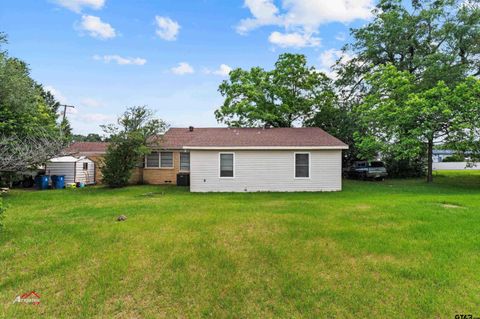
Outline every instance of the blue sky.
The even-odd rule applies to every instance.
[[[8,33],[9,43],[7,47],[10,55],[23,59],[30,65],[33,78],[47,87],[63,102],[77,106],[68,115],[75,133],[101,132],[99,125],[113,122],[128,106],[147,105],[156,111],[156,115],[174,126],[219,126],[212,112],[222,104],[222,98],[216,90],[231,68],[260,66],[270,70],[279,55],[284,52],[302,53],[307,56],[311,65],[328,72],[328,67],[340,54],[339,50],[349,39],[349,28],[359,26],[368,21],[373,0],[194,0],[168,1],[141,0],[131,1],[109,0],[20,0],[3,2],[0,11],[0,30]]]

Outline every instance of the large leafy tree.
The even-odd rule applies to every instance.
[[[377,67],[386,64],[394,65],[398,70],[408,72],[416,78],[418,86],[428,89],[435,86],[439,80],[451,87],[469,75],[480,76],[480,8],[478,0],[412,0],[408,5],[402,0],[380,0],[373,12],[374,18],[371,22],[360,28],[352,30],[353,42],[344,48],[354,56],[348,63],[337,66],[340,77],[338,83],[350,89],[351,93],[368,92],[369,88],[364,81],[364,76]]]
[[[358,105],[363,105],[362,110],[369,102],[364,103],[367,95],[376,93],[375,89],[367,79],[369,75],[388,64],[395,67],[399,71],[410,74],[409,79],[413,84],[416,93],[436,88],[439,81],[452,90],[469,75],[478,76],[480,73],[480,30],[479,26],[480,12],[477,0],[470,1],[458,0],[428,0],[422,1],[414,0],[407,2],[400,0],[380,0],[373,12],[373,18],[371,22],[357,29],[352,29],[353,42],[347,45],[344,49],[352,58],[337,64],[335,68],[339,76],[336,82],[340,102],[339,109],[349,120],[343,131],[350,135],[343,138],[347,141],[351,141],[351,149],[356,150],[361,145],[356,145],[353,135],[363,136],[363,141],[367,138],[366,134],[371,131],[371,127],[361,125],[365,119],[360,120],[356,111]],[[415,163],[420,162],[428,156],[428,146],[424,144],[423,151],[413,152],[410,158],[404,161]],[[390,125],[396,125],[398,131],[409,131],[410,127],[400,119],[392,118]],[[383,148],[382,153],[385,157],[398,158],[398,154],[389,153]],[[362,143],[362,154],[373,154],[370,149],[363,149],[366,145]],[[435,107],[432,102],[430,111],[434,113]]]
[[[360,147],[365,157],[372,157],[379,151],[383,153],[394,154],[399,159],[406,159],[418,157],[426,147],[428,166],[427,181],[432,182],[432,153],[435,142],[442,142],[457,138],[459,134],[475,131],[480,123],[479,121],[469,121],[468,118],[477,118],[480,110],[480,81],[473,77],[469,77],[451,87],[441,80],[433,87],[426,89],[419,89],[417,82],[412,74],[406,71],[400,71],[390,64],[377,70],[365,79],[370,88],[370,92],[358,109],[362,123],[367,129],[366,134],[355,134]]]
[[[111,187],[122,187],[128,184],[132,171],[146,154],[150,152],[148,143],[158,142],[157,137],[166,130],[167,126],[163,120],[154,118],[154,112],[143,106],[136,106],[127,109],[123,115],[119,117],[116,124],[107,125],[102,127],[106,134],[110,135],[110,141],[101,171],[103,176],[104,183]]]
[[[58,154],[68,141],[68,133],[69,125],[66,121],[62,123],[58,120],[58,110],[59,104],[50,92],[46,91],[43,87],[31,78],[28,64],[14,57],[10,57],[6,51],[2,49],[1,45],[6,43],[6,34],[0,33],[0,141],[2,160],[0,171],[15,172],[43,163],[48,159]]]
[[[273,70],[267,71],[259,67],[255,67],[249,70],[237,69],[230,72],[229,79],[224,81],[219,87],[219,91],[225,99],[223,104],[215,113],[217,120],[232,126],[258,126],[267,124],[276,127],[289,127],[295,124],[303,125],[305,121],[312,117],[321,106],[332,104],[335,97],[332,89],[330,80],[323,74],[312,67],[308,67],[306,57],[299,54],[281,54]]]

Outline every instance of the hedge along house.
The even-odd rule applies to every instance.
[[[194,192],[239,192],[262,191],[338,191],[342,189],[342,150],[347,149],[347,145],[319,128],[191,128],[173,128],[167,131],[157,146],[152,145],[152,153],[146,156],[143,177],[144,183],[159,184],[175,184],[177,172],[190,172],[190,190]]]

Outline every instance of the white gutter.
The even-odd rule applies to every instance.
[[[184,146],[183,149],[190,150],[341,150],[348,149],[348,146],[220,146]]]

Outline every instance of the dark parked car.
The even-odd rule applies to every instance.
[[[387,171],[383,162],[379,161],[370,161],[372,162],[364,161],[355,161],[348,171],[348,177],[351,178],[364,179],[362,180],[371,179],[377,179],[382,180],[388,175]]]

